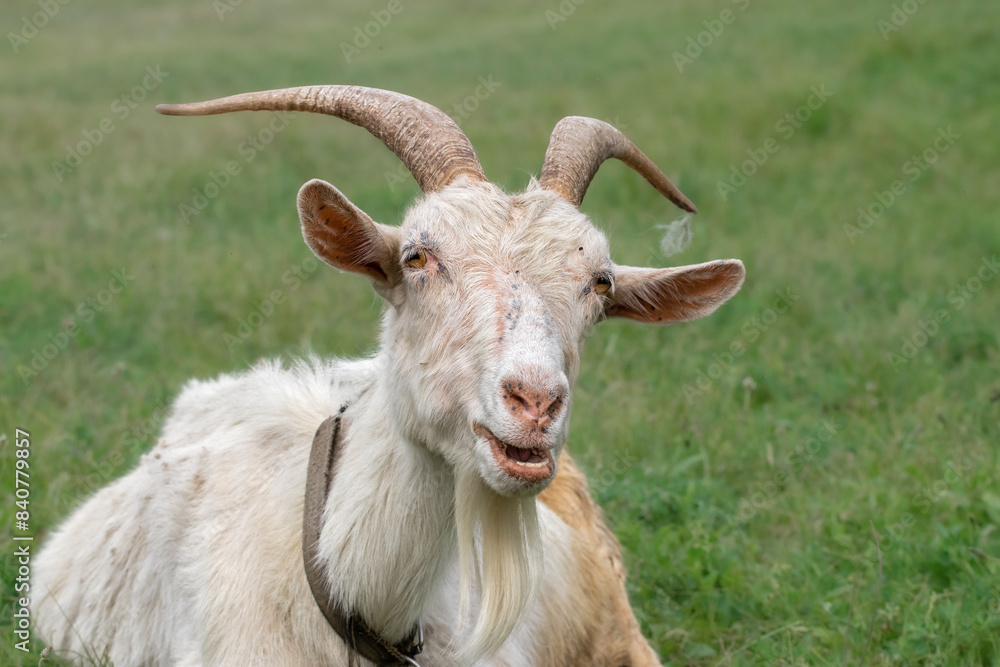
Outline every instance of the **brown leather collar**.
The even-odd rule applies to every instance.
[[[330,417],[321,424],[315,435],[310,455],[306,485],[303,522],[303,555],[305,571],[310,588],[317,604],[329,624],[352,650],[379,666],[419,666],[414,657],[423,649],[423,634],[420,622],[411,631],[410,638],[393,645],[385,640],[365,622],[359,614],[345,611],[326,586],[325,572],[318,558],[318,543],[326,500],[333,481],[334,469],[340,454],[339,442],[342,434],[342,417],[347,408],[345,403],[336,415]]]

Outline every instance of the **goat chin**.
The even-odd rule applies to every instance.
[[[459,620],[468,625],[473,616],[470,606],[471,594],[479,591],[479,607],[474,626],[466,635],[468,639],[458,650],[458,664],[473,664],[497,652],[524,617],[540,581],[543,567],[536,498],[512,498],[499,495],[474,471],[456,473],[455,501],[460,570]]]

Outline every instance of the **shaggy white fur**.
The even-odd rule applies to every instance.
[[[188,384],[174,405],[159,442],[134,471],[96,494],[51,537],[36,562],[34,614],[42,635],[60,650],[106,652],[116,665],[347,665],[347,650],[327,625],[311,596],[300,561],[304,475],[313,434],[323,420],[348,403],[336,480],[327,499],[318,553],[339,602],[360,614],[391,643],[402,639],[418,619],[428,628],[423,665],[532,664],[555,612],[571,611],[590,575],[579,569],[582,545],[568,540],[566,523],[534,499],[552,481],[566,437],[583,341],[592,325],[610,315],[663,324],[706,316],[737,291],[744,277],[737,259],[670,269],[636,269],[613,264],[605,237],[575,207],[534,183],[522,194],[508,195],[489,183],[460,181],[415,203],[400,227],[379,226],[329,184],[313,180],[300,191],[299,206],[305,240],[329,265],[366,275],[387,302],[379,352],[369,360],[298,363],[289,369],[267,362],[246,373]]]

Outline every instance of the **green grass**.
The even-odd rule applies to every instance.
[[[693,244],[677,257],[662,257],[657,226],[677,213],[636,175],[618,163],[602,167],[582,208],[609,233],[618,263],[662,265],[738,256],[747,263],[748,283],[732,302],[703,322],[662,329],[608,321],[592,332],[576,391],[571,445],[625,550],[633,607],[665,663],[677,665],[816,664],[929,665],[1000,664],[1000,351],[1000,276],[960,298],[957,292],[1000,247],[1000,153],[995,122],[1000,100],[1000,5],[972,0],[927,3],[884,40],[877,24],[893,14],[893,2],[803,3],[662,2],[584,3],[552,30],[545,14],[559,3],[410,3],[348,64],[340,46],[385,3],[243,2],[220,21],[211,3],[69,2],[16,55],[8,43],[0,51],[0,132],[2,136],[0,231],[0,409],[3,548],[0,664],[38,664],[39,642],[28,656],[12,647],[14,428],[32,433],[30,532],[41,539],[91,491],[127,471],[152,443],[164,409],[186,379],[239,370],[261,357],[305,352],[354,356],[374,349],[380,305],[363,279],[316,270],[292,289],[281,277],[309,257],[297,228],[294,193],[309,177],[327,178],[378,221],[397,222],[416,191],[413,181],[390,185],[396,159],[363,131],[327,118],[297,116],[248,164],[238,146],[268,122],[257,114],[180,120],[153,114],[153,104],[310,83],[354,83],[399,90],[449,109],[490,75],[502,85],[461,122],[494,182],[516,191],[539,169],[550,128],[565,114],[614,120],[699,204]],[[105,118],[115,129],[60,183],[51,166]],[[178,211],[231,159],[242,171],[187,225]],[[288,296],[246,342],[230,350],[223,339],[276,288]],[[844,229],[899,178],[907,190],[853,243]],[[673,57],[728,7],[736,18],[680,73]],[[38,375],[23,381],[19,372],[72,317],[79,331]],[[723,201],[718,184],[771,137],[779,148]],[[110,105],[158,65],[169,75],[124,119]],[[123,269],[134,279],[88,322],[76,309]],[[903,169],[948,127],[960,137],[915,181]],[[832,94],[790,137],[776,126],[823,84]],[[0,7],[5,34],[40,9],[31,1]],[[798,297],[784,313],[770,312],[778,289]],[[941,312],[944,320],[925,341],[917,331]]]

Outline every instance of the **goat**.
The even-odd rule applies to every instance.
[[[132,472],[95,494],[55,533],[37,559],[35,617],[42,634],[59,649],[106,652],[118,665],[347,665],[360,654],[371,661],[411,665],[422,633],[424,665],[468,665],[491,659],[493,665],[657,664],[629,612],[611,611],[621,624],[618,653],[586,648],[584,632],[608,614],[579,606],[626,605],[620,554],[564,450],[582,346],[591,326],[613,315],[661,325],[707,316],[738,291],[746,272],[738,259],[658,270],[614,265],[604,236],[578,208],[599,165],[611,156],[624,161],[679,207],[694,213],[694,206],[634,144],[607,123],[577,116],[562,119],[552,133],[539,179],[519,194],[506,194],[487,180],[469,141],[451,119],[431,105],[397,93],[353,86],[314,86],[239,95],[202,103],[158,106],[161,114],[202,115],[242,110],[296,110],[330,114],[365,128],[398,155],[425,192],[396,227],[377,224],[329,183],[312,179],[300,189],[297,205],[306,244],[334,268],[365,275],[385,302],[380,350],[368,360],[301,362],[290,368],[267,362],[241,374],[188,383],[176,401],[157,444]],[[326,473],[314,512],[300,490],[317,468]],[[390,657],[373,657],[364,651],[365,631]],[[605,558],[595,574],[586,567]]]

